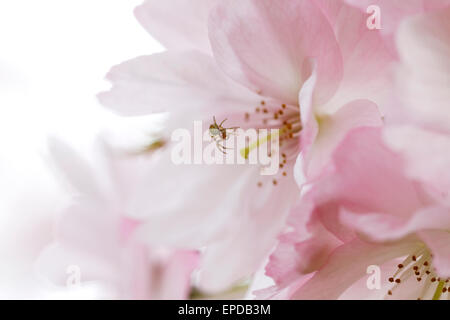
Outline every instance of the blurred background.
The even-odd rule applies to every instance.
[[[79,151],[88,155],[93,139],[99,131],[109,131],[116,135],[120,144],[120,130],[136,131],[137,140],[148,124],[140,119],[122,119],[112,114],[97,103],[96,94],[110,86],[103,78],[111,66],[140,55],[162,51],[162,47],[146,33],[133,16],[133,8],[143,0],[0,0],[0,260],[0,298],[64,298],[49,283],[46,287],[33,271],[33,262],[41,249],[52,239],[53,215],[64,203],[64,193],[60,190],[49,165],[47,150],[47,140],[49,136],[56,137],[67,142]]]

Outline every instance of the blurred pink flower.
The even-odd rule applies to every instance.
[[[383,35],[387,46],[394,56],[397,52],[395,43],[399,25],[406,19],[410,17],[418,16],[425,13],[440,10],[450,6],[450,0],[344,0],[349,4],[361,9],[363,12],[367,12],[367,20],[376,18],[379,21],[381,29],[380,31]],[[378,8],[379,11],[373,11],[374,9]],[[378,15],[375,18],[374,14]]]
[[[126,214],[126,203],[130,201],[139,181],[139,163],[142,159],[130,159],[126,156],[115,154],[102,142],[99,147],[103,151],[95,165],[90,165],[67,146],[54,139],[50,147],[56,164],[71,188],[74,198],[73,203],[60,215],[56,232],[56,241],[43,251],[37,262],[38,270],[56,284],[65,285],[70,281],[70,272],[79,270],[79,283],[71,283],[74,287],[81,288],[92,285],[97,287],[101,298],[139,299],[186,299],[191,289],[191,274],[197,263],[198,254],[194,251],[178,250],[166,248],[150,247],[137,239],[134,233],[139,222],[128,218]]]
[[[260,292],[266,296],[289,296],[295,299],[331,299],[344,298],[349,299],[392,298],[397,299],[438,298],[445,297],[449,289],[447,280],[450,276],[450,207],[441,194],[437,193],[416,181],[408,178],[403,171],[404,165],[402,158],[384,145],[379,129],[355,129],[341,144],[334,155],[331,173],[317,182],[305,196],[301,205],[290,217],[290,224],[294,230],[282,236],[279,244],[272,256],[266,270],[276,283],[276,287]],[[370,290],[366,284],[367,278],[366,269],[373,264],[381,267],[381,290]]]
[[[450,0],[344,0],[348,3],[359,8],[365,12],[369,6],[374,5],[378,6],[380,9],[382,25],[383,30],[388,33],[394,33],[404,18],[429,12],[436,10],[442,9],[450,5]]]
[[[113,84],[112,90],[98,95],[103,104],[124,115],[140,115],[164,111],[169,111],[168,130],[181,127],[191,128],[193,120],[227,119],[230,124],[244,129],[279,128],[283,133],[281,137],[282,169],[277,177],[261,177],[258,170],[242,166],[174,166],[170,160],[170,146],[160,153],[157,164],[146,176],[147,185],[142,188],[127,212],[133,217],[147,222],[138,227],[138,233],[150,243],[182,244],[190,248],[206,247],[202,257],[199,286],[208,291],[220,290],[253,273],[261,264],[270,251],[290,209],[295,203],[300,191],[294,180],[294,164],[298,183],[302,186],[304,173],[310,179],[320,176],[332,152],[350,129],[361,126],[381,126],[381,116],[376,105],[384,101],[389,84],[389,68],[391,59],[378,32],[367,30],[365,13],[338,2],[296,0],[275,2],[263,0],[229,1],[218,3],[209,13],[209,43],[205,43],[205,29],[196,22],[205,21],[210,3],[202,2],[184,11],[187,1],[181,1],[184,18],[178,21],[169,11],[167,20],[155,17],[168,10],[165,2],[148,1],[135,12],[139,21],[169,48],[168,52],[134,59],[113,68],[107,76]]]
[[[402,64],[397,68],[395,89],[397,108],[396,115],[389,121],[389,125],[384,132],[385,141],[389,146],[403,155],[405,160],[408,174],[413,178],[426,182],[430,187],[447,196],[450,202],[450,174],[448,168],[450,161],[450,45],[450,8],[411,19],[404,22],[399,29],[398,37],[398,49]]]

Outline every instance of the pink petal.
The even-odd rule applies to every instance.
[[[193,1],[187,0],[173,0],[171,1],[147,0],[135,9],[135,16],[142,25],[150,34],[164,45],[168,50],[182,50],[199,49],[205,52],[209,52],[210,48],[208,36],[207,23],[209,12],[216,2],[215,0],[197,0]]]
[[[450,5],[450,0],[346,0],[346,2],[359,8],[365,12],[370,5],[375,5],[379,6],[381,10],[382,28],[386,30],[386,32],[393,32],[402,21],[402,19],[412,15],[416,15],[424,12],[443,8],[446,6]]]
[[[315,94],[318,101],[325,101],[332,95],[341,78],[342,72],[342,58],[332,29],[326,18],[322,13],[311,1],[299,0],[275,2],[268,0],[253,0],[247,1],[232,0],[223,2],[213,11],[210,22],[210,36],[213,52],[219,64],[230,76],[256,92],[260,92],[264,95],[276,98],[285,103],[297,104],[298,92],[311,73],[310,60],[314,58],[318,67],[318,83],[321,90]]]
[[[450,235],[448,231],[444,230],[430,230],[426,231],[420,232],[420,236],[431,250],[433,254],[433,265],[436,269],[437,272],[441,277],[446,278],[450,277]]]
[[[230,79],[219,69],[212,58],[208,55],[193,51],[191,52],[168,52],[140,57],[121,64],[112,68],[106,78],[113,83],[112,90],[98,94],[99,99],[102,104],[124,115],[143,115],[155,112],[170,111],[196,112],[216,108],[227,110],[247,110],[260,101],[259,97]]]
[[[281,290],[299,280],[303,275],[314,272],[323,266],[326,262],[330,253],[343,242],[323,224],[319,209],[315,209],[313,203],[309,201],[308,197],[304,197],[298,206],[291,213],[289,219],[289,226],[295,230],[281,236],[278,245],[270,257],[266,269],[266,274],[275,280],[277,289]]]
[[[142,191],[138,193],[128,211],[137,219],[145,221],[137,230],[139,238],[150,244],[160,244],[186,248],[205,248],[199,267],[199,285],[204,291],[214,293],[225,289],[253,273],[265,259],[276,242],[276,238],[283,228],[289,210],[299,193],[298,189],[293,179],[279,180],[276,187],[269,181],[261,188],[256,185],[260,178],[258,169],[242,165],[227,165],[218,167],[214,165],[190,165],[178,166],[171,163],[170,151],[162,157],[157,168],[149,168],[149,173],[142,173],[145,177]],[[170,195],[169,202],[166,195]]]
[[[188,298],[192,287],[191,278],[192,273],[199,263],[199,255],[197,252],[180,250],[171,253],[170,255],[163,259],[156,260],[155,262],[159,264],[159,270],[156,271],[163,274],[155,274],[153,280],[157,284],[151,289],[151,293],[148,297],[152,299],[158,299],[165,300],[169,299],[182,300]]]
[[[450,8],[409,20],[402,25],[398,33],[397,44],[402,63],[397,73],[397,83],[398,95],[405,108],[400,116],[402,118],[413,119],[417,123],[424,125],[432,129],[450,133],[450,114],[448,104],[450,97],[450,62],[448,58],[450,54]]]
[[[57,168],[57,173],[64,181],[67,184],[72,188],[72,191],[83,196],[89,197],[93,199],[100,199],[104,196],[101,182],[96,177],[94,173],[97,168],[93,168],[70,147],[58,139],[52,138],[49,141],[49,151]]]
[[[317,137],[319,130],[319,125],[315,114],[313,98],[314,92],[316,87],[317,79],[317,74],[315,67],[310,77],[306,80],[299,93],[299,99],[301,119],[302,123],[301,140],[301,147],[303,154],[307,153],[314,143]]]
[[[376,245],[365,243],[359,240],[355,240],[339,247],[332,253],[326,265],[320,270],[304,285],[291,297],[294,299],[338,299],[350,286],[363,277],[366,273],[367,267],[371,265],[380,265],[389,260],[409,254],[416,248],[415,242],[404,242],[394,245]]]
[[[384,140],[392,149],[402,154],[406,163],[407,174],[412,178],[425,182],[438,193],[444,196],[449,196],[448,192],[450,189],[450,173],[448,169],[450,161],[450,137],[447,135],[410,126],[396,126],[394,127],[389,127],[384,130]]]
[[[317,2],[329,18],[334,30],[343,58],[343,62],[344,72],[342,81],[339,89],[331,100],[319,108],[318,112],[327,114],[335,112],[339,107],[348,103],[354,100],[364,99],[373,101],[380,107],[384,107],[385,102],[391,92],[392,86],[391,64],[394,62],[394,58],[386,44],[385,40],[378,30],[370,30],[367,26],[367,15],[359,10],[344,4],[342,1],[328,0],[321,0]]]
[[[426,203],[423,192],[403,174],[404,163],[400,157],[385,146],[382,139],[380,130],[371,128],[358,128],[351,132],[335,151],[333,158],[333,173],[321,181],[317,188],[321,192],[317,192],[317,196],[324,201],[331,201],[335,199],[342,205],[357,208],[366,212],[383,212],[407,218]]]
[[[392,288],[392,283],[386,281],[386,277],[394,274],[398,269],[398,264],[402,262],[402,257],[390,260],[378,266],[380,269],[380,274],[381,278],[380,289],[368,289],[367,282],[371,274],[368,274],[357,281],[346,290],[339,298],[339,300],[389,300],[393,299],[394,300],[398,299],[403,300],[416,300],[421,294],[422,287],[417,286],[417,281],[415,277],[411,277],[403,281],[402,280],[402,285],[396,288],[392,296],[387,294]]]
[[[266,275],[273,279],[279,289],[288,285],[299,277],[301,273],[298,267],[304,265],[296,250],[296,244],[306,242],[314,238],[314,234],[311,229],[318,224],[317,222],[311,226],[310,219],[314,209],[310,201],[301,201],[290,213],[288,223],[294,230],[280,236],[279,241],[273,253],[270,255],[269,260],[266,266]],[[308,266],[310,263],[306,263]]]
[[[348,225],[367,236],[372,240],[377,241],[391,241],[398,240],[416,232],[423,230],[441,230],[450,229],[450,210],[442,207],[431,207],[420,210],[409,219],[403,219],[396,216],[384,214],[356,214],[344,209],[341,216],[342,222]]]
[[[310,179],[319,176],[324,168],[329,162],[333,152],[339,144],[351,130],[360,127],[377,127],[382,125],[381,116],[376,105],[370,101],[366,100],[355,100],[343,106],[334,114],[320,118],[318,133],[312,146],[306,152],[304,164],[304,169],[307,175]],[[314,118],[312,121],[316,121]]]
[[[255,298],[257,300],[264,300],[268,299],[273,300],[286,300],[291,299],[292,295],[307,282],[313,277],[314,273],[309,274],[300,276],[287,287],[282,289],[277,286],[273,286],[258,290],[254,292]]]

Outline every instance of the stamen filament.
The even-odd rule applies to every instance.
[[[445,281],[441,281],[439,282],[433,297],[432,300],[440,300],[441,296],[443,292],[443,289],[445,285]]]
[[[271,133],[261,139],[259,138],[249,146],[240,150],[240,152],[241,156],[245,159],[248,159],[249,153],[260,146],[263,143],[265,143],[270,140],[280,135],[280,131],[282,131],[282,129],[279,130],[275,129],[276,130],[274,134]]]

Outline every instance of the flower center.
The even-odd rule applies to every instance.
[[[426,248],[422,248],[417,251],[406,258],[403,262],[399,264],[397,271],[387,280],[393,284],[391,288],[387,293],[387,298],[391,297],[395,297],[396,294],[404,288],[401,287],[407,283],[411,284],[411,288],[415,285],[419,287],[417,300],[430,299],[437,300],[441,299],[444,294],[450,294],[449,278],[443,279],[438,276],[432,265],[432,255]]]
[[[292,169],[298,155],[300,146],[299,141],[300,135],[302,128],[300,113],[300,109],[298,105],[293,105],[271,101],[262,100],[258,106],[251,112],[244,113],[245,128],[262,129],[278,129],[278,135],[270,134],[253,142],[247,147],[241,150],[241,154],[244,158],[248,158],[249,153],[256,151],[261,144],[270,142],[275,137],[279,139],[279,148],[281,156],[279,167],[283,170],[278,174],[287,177],[287,170]],[[271,179],[274,186],[278,185],[277,175]],[[260,187],[264,184],[260,180],[257,185]],[[270,158],[273,155],[269,154]]]

